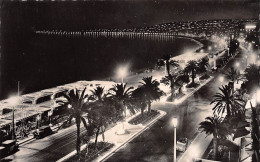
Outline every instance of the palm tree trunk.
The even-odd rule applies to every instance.
[[[213,137],[213,159],[216,160],[217,160],[218,150],[218,142],[216,137]]]
[[[195,73],[193,69],[192,71],[192,84],[195,84],[194,78],[195,80]]]
[[[149,100],[148,105],[148,113],[152,112],[151,111],[151,102]]]
[[[173,98],[174,94],[174,89],[175,91],[174,87],[174,83],[171,83],[171,94]]]
[[[169,77],[170,74],[170,69],[169,60],[166,60],[166,64],[165,62],[166,66],[167,71]]]
[[[95,148],[96,148],[98,136],[99,134],[100,128],[99,126],[96,133],[95,144]]]
[[[105,140],[105,133],[104,135],[105,131],[105,126],[103,126],[101,127],[102,135],[103,143]]]
[[[231,116],[231,112],[229,104],[227,104],[227,117]]]
[[[80,143],[81,145],[80,136],[80,124],[81,120],[80,122],[80,116],[77,116],[76,119],[77,135],[76,149],[78,156],[80,153]]]

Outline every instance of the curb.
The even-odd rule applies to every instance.
[[[33,140],[34,139],[33,135],[32,137],[28,137],[25,141],[25,139],[17,142],[20,146],[21,145],[28,142]]]
[[[100,157],[98,157],[93,161],[104,161],[106,160],[114,154],[114,152],[116,152],[124,145],[132,140],[146,130],[151,126],[157,121],[161,118],[166,115],[166,112],[159,110],[158,110],[160,113],[160,115],[159,115],[153,120],[148,124],[142,128],[139,132],[137,132],[131,136],[131,137],[121,144],[119,145],[115,145],[114,148],[113,148],[109,151],[106,152],[108,153],[104,153],[104,155]],[[67,155],[62,158],[56,161],[59,162],[63,162],[67,160],[73,156],[76,155],[76,150],[73,151]],[[81,146],[81,150],[82,150],[86,148],[86,144]],[[134,117],[129,117],[132,118]],[[135,115],[136,117],[136,114]]]

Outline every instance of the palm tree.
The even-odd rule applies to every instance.
[[[88,116],[89,122],[93,129],[95,129],[95,148],[97,144],[97,140],[100,133],[101,130],[102,132],[103,142],[105,139],[104,132],[106,127],[108,124],[109,123],[113,121],[116,116],[115,112],[118,112],[114,109],[116,109],[116,106],[111,98],[107,97],[108,98],[104,98],[102,102],[99,102],[91,106],[91,111],[88,112]]]
[[[260,66],[254,65],[256,64],[252,64],[248,66],[245,70],[245,77],[247,81],[246,81],[244,85],[245,89],[249,92],[252,92],[258,85],[259,87],[260,80],[260,76],[259,69],[260,71]]]
[[[226,110],[227,112],[227,117],[238,114],[242,111],[243,111],[243,107],[245,103],[244,100],[236,98],[233,94],[232,91],[231,87],[227,85],[221,87],[218,89],[222,92],[220,93],[216,93],[216,95],[214,95],[214,99],[213,100],[210,104],[215,103],[215,106],[213,107],[214,113],[217,111],[219,115],[220,113],[223,114]]]
[[[142,116],[144,113],[145,108],[146,110],[147,105],[145,97],[145,91],[144,87],[139,87],[135,89],[132,93],[130,102],[132,107],[136,107],[134,108],[142,110],[141,111]]]
[[[174,60],[171,60],[171,57],[173,57],[169,54],[167,54],[163,56],[163,58],[158,61],[158,65],[161,66],[163,66],[164,65],[167,72],[167,74],[165,73],[165,75],[169,75],[170,75],[170,66],[177,67],[179,66],[178,61]]]
[[[175,89],[173,88],[175,88],[175,84],[176,84],[178,80],[177,81],[178,76],[176,75],[169,74],[169,75],[162,78],[160,82],[167,86],[170,86],[171,90],[171,96],[173,97],[175,93],[174,94]]]
[[[159,87],[160,83],[158,81],[154,80],[153,80],[152,76],[148,77],[144,77],[142,80],[144,82],[138,82],[142,84],[141,87],[144,88],[144,96],[148,106],[148,113],[152,112],[151,111],[151,103],[154,101],[159,100],[161,96],[165,95],[165,94],[162,90],[161,91]]]
[[[124,110],[125,115],[126,117],[126,107],[127,103],[129,100],[132,92],[131,90],[135,88],[131,87],[127,88],[126,87],[127,84],[120,83],[122,84],[117,84],[113,86],[114,87],[110,89],[110,93],[109,94],[113,96],[120,104],[121,106]],[[130,109],[132,113],[134,113],[133,109]],[[130,106],[129,108],[131,108]]]
[[[245,70],[245,76],[248,81],[256,81],[256,83],[259,83],[260,75],[259,71],[260,67],[260,66],[257,66],[256,64],[252,64],[248,66]]]
[[[206,117],[204,121],[199,124],[200,125],[199,128],[200,130],[205,132],[208,135],[212,134],[213,136],[213,160],[217,160],[218,152],[218,139],[222,138],[226,138],[224,137],[227,136],[226,132],[224,127],[222,127],[222,123],[223,119],[222,118],[215,115],[212,117]]]
[[[240,73],[239,75],[238,71],[236,71],[232,66],[229,71],[228,70],[226,74],[225,72],[225,74],[227,78],[228,79],[233,82],[238,79],[239,79]]]
[[[200,59],[198,63],[198,71],[201,73],[206,73],[207,72],[207,68],[209,65],[209,59],[205,57],[201,59]]]
[[[76,89],[68,91],[68,93],[61,95],[68,101],[60,100],[56,101],[64,105],[68,105],[69,113],[70,114],[64,125],[69,122],[74,118],[76,119],[77,135],[76,149],[78,156],[80,153],[80,147],[81,143],[80,136],[80,125],[82,121],[84,125],[87,129],[87,124],[85,120],[85,118],[83,118],[84,110],[86,110],[86,104],[85,99],[89,96],[84,94],[86,89],[85,87],[84,90],[79,95],[79,91]]]
[[[259,142],[259,135],[260,137],[259,130],[259,126],[257,120],[257,115],[256,108],[253,108],[252,104],[251,103],[252,115],[252,120],[251,124],[252,128],[251,133],[251,137],[253,142],[252,143],[252,149],[254,152],[254,154],[252,156],[252,160],[255,159],[253,160],[257,161],[257,157],[259,157],[260,156],[259,151],[260,147]]]
[[[241,78],[241,76],[238,72],[238,70],[237,72],[234,68],[230,68],[230,70],[225,73],[225,74],[228,80],[229,78],[230,82],[229,83],[232,88],[233,94],[234,92],[234,84],[237,79],[237,83]]]
[[[198,69],[198,65],[196,61],[192,60],[188,61],[188,62],[184,70],[185,71],[189,73],[191,73],[192,80],[192,84],[195,85],[195,84],[194,80],[196,76],[196,72]]]
[[[97,87],[93,90],[91,90],[92,95],[89,97],[89,100],[102,102],[104,100],[102,99],[106,97],[106,94],[104,92],[104,87],[101,87],[99,86]]]

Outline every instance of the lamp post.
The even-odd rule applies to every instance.
[[[15,119],[13,118],[15,118],[14,114],[14,110],[15,104],[16,106],[18,102],[18,98],[16,97],[12,97],[9,99],[9,103],[12,107],[12,138],[13,140],[16,139],[15,130]]]
[[[127,68],[125,67],[121,67],[120,69],[119,67],[118,73],[121,78],[121,82],[123,85],[124,81],[124,77],[126,76],[127,72]]]
[[[248,57],[249,56],[245,55],[246,64],[246,68],[248,65]]]
[[[39,125],[40,115],[39,113],[36,118],[37,122],[37,128],[38,130],[40,123]]]
[[[240,64],[241,63],[237,62],[235,64],[236,69],[237,69],[239,74],[240,74],[240,70],[239,66],[240,68]]]
[[[49,120],[50,124],[49,122],[49,126],[52,126],[51,121],[52,120],[53,108],[50,108],[52,109],[48,112]]]
[[[172,124],[174,127],[174,154],[173,152],[174,155],[173,162],[177,162],[176,159],[176,129],[178,122],[177,118],[173,118],[172,120]]]
[[[216,69],[217,69],[216,64],[216,62],[217,58],[215,57],[218,57],[213,54],[213,62],[214,60],[213,64],[213,68]]]

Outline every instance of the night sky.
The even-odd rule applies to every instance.
[[[12,2],[2,1],[2,16],[3,20],[2,25],[8,24],[12,24],[16,27],[23,26],[28,26],[33,29],[43,29],[50,28],[54,29],[58,28],[65,29],[84,29],[107,28],[129,28],[143,26],[149,26],[168,22],[194,20],[217,19],[245,19],[258,18],[259,12],[259,1],[238,0],[202,1],[194,0],[180,1],[152,1],[148,0],[124,1],[119,1],[107,1],[67,2],[69,1],[61,2]]]

